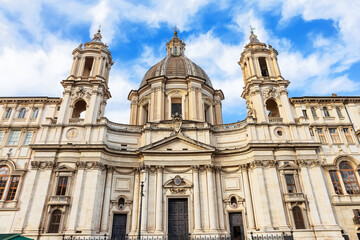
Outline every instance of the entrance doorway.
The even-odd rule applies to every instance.
[[[183,240],[188,238],[188,200],[186,199],[169,199],[168,212],[168,240]]]
[[[114,214],[112,230],[111,240],[125,240],[126,238],[126,227],[127,215],[125,214]]]
[[[244,232],[243,221],[242,213],[229,213],[229,221],[230,225],[231,239],[234,240],[245,240]]]

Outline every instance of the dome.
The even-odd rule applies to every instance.
[[[205,71],[186,57],[182,55],[175,55],[169,54],[169,55],[153,66],[147,71],[143,78],[141,82],[140,87],[145,86],[148,80],[159,76],[174,77],[185,78],[189,76],[193,76],[201,78],[205,80],[205,84],[212,87],[211,81]]]

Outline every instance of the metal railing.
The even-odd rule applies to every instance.
[[[251,237],[251,240],[293,240],[293,232],[291,229],[290,234],[288,233],[283,232],[281,233],[273,233],[257,234],[255,236],[253,232],[250,233]]]
[[[102,236],[75,236],[69,235],[71,236],[65,236],[65,233],[62,237],[62,240],[109,240],[111,239],[107,238],[107,234],[105,234]],[[122,239],[118,238],[120,239],[116,239],[117,240],[127,240],[127,238]],[[115,237],[114,239],[115,240]]]

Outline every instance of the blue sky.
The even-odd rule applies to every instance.
[[[288,96],[329,95],[334,92],[340,95],[359,95],[360,81],[360,0],[354,0],[255,0],[251,1],[229,0],[157,0],[141,1],[121,0],[83,1],[67,0],[62,1],[50,0],[0,0],[0,65],[2,86],[0,90],[0,96],[52,96],[61,97],[62,89],[60,81],[68,77],[72,61],[71,51],[80,44],[89,41],[100,25],[104,41],[108,44],[115,63],[112,68],[109,85],[112,97],[108,102],[106,116],[112,121],[128,124],[130,104],[126,98],[131,89],[137,89],[145,72],[166,55],[165,44],[172,37],[174,25],[180,29],[179,35],[186,43],[186,55],[208,73],[215,89],[222,89],[225,95],[223,106],[224,123],[236,122],[246,117],[244,101],[240,96],[242,91],[243,81],[240,67],[237,63],[244,46],[248,41],[251,24],[260,41],[270,44],[279,52],[278,60],[283,77],[291,82]]]

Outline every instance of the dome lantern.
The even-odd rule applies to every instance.
[[[186,45],[183,41],[179,39],[177,34],[178,34],[177,28],[175,28],[174,35],[172,39],[166,44],[167,50],[167,56],[172,56],[170,55],[177,56],[184,56],[185,46]]]

